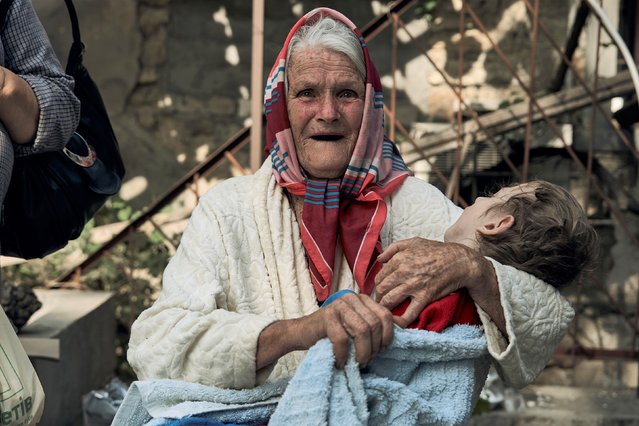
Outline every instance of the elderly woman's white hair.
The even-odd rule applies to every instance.
[[[364,57],[361,45],[357,37],[353,31],[340,22],[323,14],[312,24],[302,26],[295,34],[290,41],[286,59],[288,65],[291,57],[300,52],[312,48],[325,48],[346,55],[352,62],[364,81],[366,81],[366,70]],[[285,88],[288,89],[288,80],[285,76],[286,80]]]

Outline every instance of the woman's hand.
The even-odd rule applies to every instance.
[[[384,266],[376,278],[376,300],[385,307],[391,309],[410,297],[411,302],[403,315],[394,319],[397,324],[404,327],[413,322],[427,305],[465,286],[474,301],[488,313],[503,333],[505,333],[505,323],[499,299],[499,293],[497,281],[492,264],[475,250],[460,244],[439,242],[416,237],[411,239],[393,243],[377,258]]]
[[[351,293],[343,296],[310,315],[296,319],[277,321],[266,327],[259,336],[256,360],[257,370],[268,366],[287,353],[296,350],[305,350],[326,336],[332,343],[337,365],[340,368],[344,366],[348,358],[349,342],[352,338],[355,347],[357,363],[364,366],[378,353],[382,351],[391,343],[393,336],[393,317],[389,310],[372,300],[369,296]]]
[[[313,314],[319,317],[317,323],[323,326],[322,334],[329,338],[332,343],[337,366],[341,368],[345,365],[348,356],[349,342],[352,338],[355,349],[357,362],[361,365],[365,365],[378,353],[383,351],[391,343],[393,336],[393,317],[389,310],[372,300],[369,296],[351,293],[343,296],[336,300],[326,307]]]

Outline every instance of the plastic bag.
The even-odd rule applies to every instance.
[[[10,426],[19,426],[34,425],[40,420],[44,407],[44,392],[36,373],[13,328],[3,310],[0,308],[0,424]]]

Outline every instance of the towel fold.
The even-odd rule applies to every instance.
[[[274,411],[280,398],[286,387],[288,380],[282,380],[251,389],[236,390],[205,386],[200,384],[176,380],[160,379],[133,382],[111,425],[123,426],[160,425],[167,422],[151,421],[155,419],[179,419],[196,416],[214,419],[222,423],[259,424],[266,424]]]

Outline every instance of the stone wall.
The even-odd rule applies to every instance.
[[[119,139],[127,168],[127,182],[121,195],[139,208],[163,193],[174,182],[234,133],[250,122],[251,2],[223,0],[76,0],[86,49],[86,64],[101,89]],[[402,17],[407,23],[410,33],[417,38],[419,46],[413,44],[407,34],[400,31],[397,74],[399,119],[407,126],[416,121],[449,121],[458,104],[451,90],[420,51],[426,49],[437,65],[454,80],[458,73],[458,54],[459,0],[441,0],[435,12],[437,19],[429,23],[410,11]],[[524,97],[487,39],[475,29],[467,32],[464,41],[463,82],[466,97],[477,109],[495,109],[502,101]],[[499,48],[507,52],[513,67],[527,80],[525,71],[528,67],[531,23],[521,0],[469,1],[486,26]],[[343,2],[332,0],[299,2],[281,0],[268,2],[265,17],[264,78],[267,73],[289,29],[302,13],[320,5],[339,9],[361,27],[386,10],[380,1]],[[64,64],[70,40],[70,30],[63,1],[35,0],[34,4]],[[391,32],[386,30],[369,44],[386,88],[392,85],[390,61]],[[542,10],[541,17],[561,44],[566,33],[566,18],[573,0],[561,0]],[[548,83],[558,59],[545,44],[540,42],[536,85],[541,88]],[[239,153],[240,161],[248,166],[247,153]],[[220,175],[229,175],[225,168]]]

